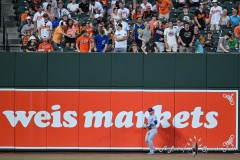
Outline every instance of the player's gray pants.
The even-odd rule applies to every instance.
[[[148,145],[151,151],[152,150],[153,152],[154,148],[153,143],[152,141],[154,137],[155,137],[157,133],[157,129],[152,129],[150,130],[146,133],[146,135],[145,140]]]

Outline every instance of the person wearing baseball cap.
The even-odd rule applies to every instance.
[[[184,6],[183,9],[183,13],[181,13],[178,17],[178,19],[182,21],[183,22],[192,22],[190,23],[194,24],[194,15],[190,13],[189,12],[189,7],[188,6]]]
[[[198,25],[199,30],[204,30],[205,26],[206,28],[206,24],[205,21],[206,23],[205,15],[206,17],[206,12],[202,9],[204,9],[204,3],[200,3],[198,9],[198,11],[197,9],[194,15],[196,16],[194,17],[197,27]]]
[[[219,30],[220,28],[220,26],[221,22],[220,22],[223,11],[221,6],[218,6],[217,0],[214,0],[212,1],[213,5],[210,10],[210,26],[211,24],[210,30]]]
[[[52,43],[55,49],[59,47],[62,41],[63,35],[71,38],[71,36],[65,33],[64,32],[64,28],[65,30],[67,26],[66,22],[60,22],[60,25],[55,29],[52,39]]]
[[[229,53],[229,50],[228,41],[232,35],[233,34],[227,33],[226,34],[225,32],[224,37],[221,37],[218,42],[217,52],[224,53]]]
[[[147,1],[149,0],[142,0],[142,4],[139,6],[143,9],[141,10],[144,11],[148,9],[150,6],[150,10],[152,10],[152,4]]]
[[[145,10],[142,17],[144,19],[150,18],[154,16],[154,12],[151,10],[151,6],[147,6],[146,8],[146,12]]]
[[[154,113],[154,109],[152,108],[148,108],[148,111],[149,115],[147,124],[144,125],[144,128],[148,128],[148,132],[146,134],[145,141],[148,145],[150,149],[150,152],[147,154],[151,155],[154,154],[154,149],[153,140],[157,133],[157,125],[158,123],[156,115]]]

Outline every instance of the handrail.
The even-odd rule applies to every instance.
[[[4,15],[2,15],[3,17],[2,16],[3,20],[3,40],[4,50],[6,50],[6,34],[5,36],[6,32],[5,19]]]
[[[0,2],[0,27],[2,27],[2,2]]]

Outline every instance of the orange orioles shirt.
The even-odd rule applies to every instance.
[[[159,13],[163,15],[167,14],[171,11],[169,11],[169,6],[171,5],[171,1],[167,0],[162,0],[162,2],[156,2],[156,8],[160,9],[159,10]]]
[[[44,43],[42,43],[38,46],[38,50],[45,50],[42,52],[48,52],[53,50],[53,48],[52,44],[43,42]]]
[[[80,52],[88,52],[90,48],[91,40],[89,37],[80,36],[77,40],[76,43],[79,47]]]

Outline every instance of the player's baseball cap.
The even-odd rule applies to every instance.
[[[154,109],[150,108],[149,107],[148,112],[152,112],[153,110]]]

